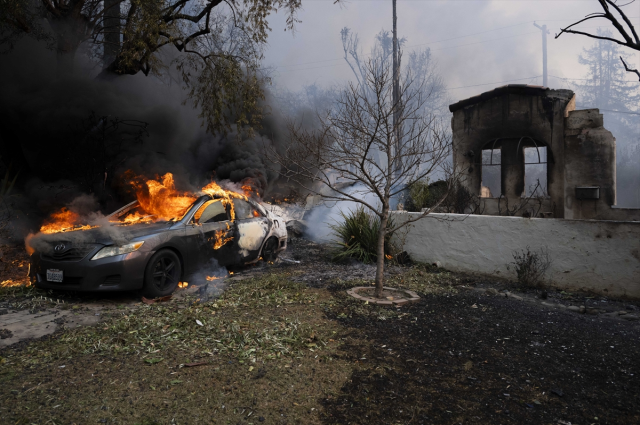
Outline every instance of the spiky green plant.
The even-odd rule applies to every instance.
[[[332,261],[341,261],[349,258],[353,258],[367,264],[376,262],[377,256],[377,249],[378,235],[380,227],[380,218],[366,211],[364,207],[359,207],[346,213],[341,211],[340,214],[343,220],[336,223],[330,226],[337,238],[337,246],[332,257]],[[385,255],[392,256],[394,248],[390,241],[391,235],[386,235],[385,240]],[[386,229],[393,228],[393,222],[390,217]]]

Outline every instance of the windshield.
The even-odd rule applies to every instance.
[[[110,222],[114,223],[123,224],[152,223],[166,221],[180,221],[185,215],[198,201],[192,203],[188,206],[175,211],[174,217],[158,217],[157,215],[148,213],[138,201],[135,201],[121,208],[108,216]]]

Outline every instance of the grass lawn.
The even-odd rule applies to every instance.
[[[376,320],[392,319],[398,315],[397,311],[357,303],[326,289],[312,289],[291,280],[289,274],[273,273],[234,283],[220,299],[202,304],[194,296],[150,305],[140,303],[127,308],[113,308],[98,326],[59,332],[44,340],[28,343],[18,349],[7,349],[2,353],[0,379],[1,416],[17,424],[46,423],[115,423],[132,424],[179,423],[320,423],[324,409],[321,401],[336,397],[358,363],[342,355],[340,348],[346,344],[366,347],[366,339],[346,335],[339,321],[349,310],[341,311],[350,305],[360,314],[375,311]],[[49,301],[33,289],[4,288],[4,299],[20,299],[21,307],[44,308]]]

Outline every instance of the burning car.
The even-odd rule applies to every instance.
[[[142,289],[146,297],[158,297],[170,294],[188,277],[213,263],[222,266],[249,264],[264,259],[272,262],[287,245],[286,222],[246,196],[222,190],[218,185],[203,187],[203,194],[195,199],[189,198],[190,204],[161,213],[142,197],[107,216],[108,224],[78,226],[81,230],[59,231],[40,235],[30,242],[32,248],[30,274],[31,282],[38,288],[86,291],[118,291]]]

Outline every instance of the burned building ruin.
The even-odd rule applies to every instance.
[[[570,90],[557,90],[539,86],[521,85],[507,85],[458,102],[451,105],[454,157],[454,162],[463,176],[462,183],[470,193],[480,199],[478,211],[486,215],[509,215],[513,216],[630,221],[640,221],[640,209],[616,208],[616,149],[615,136],[603,127],[603,116],[598,109],[575,110],[575,94]]]
[[[461,186],[473,196],[472,206],[462,213],[435,212],[429,215],[436,219],[416,221],[402,241],[404,248],[415,261],[438,265],[450,270],[502,277],[515,276],[508,266],[515,252],[545,249],[552,261],[545,276],[545,284],[564,290],[581,290],[612,296],[640,299],[640,209],[616,208],[616,139],[603,125],[603,117],[597,109],[575,110],[575,94],[571,91],[524,85],[508,85],[450,105],[452,119],[454,163],[462,177]],[[394,212],[394,220],[416,219],[420,212]]]

